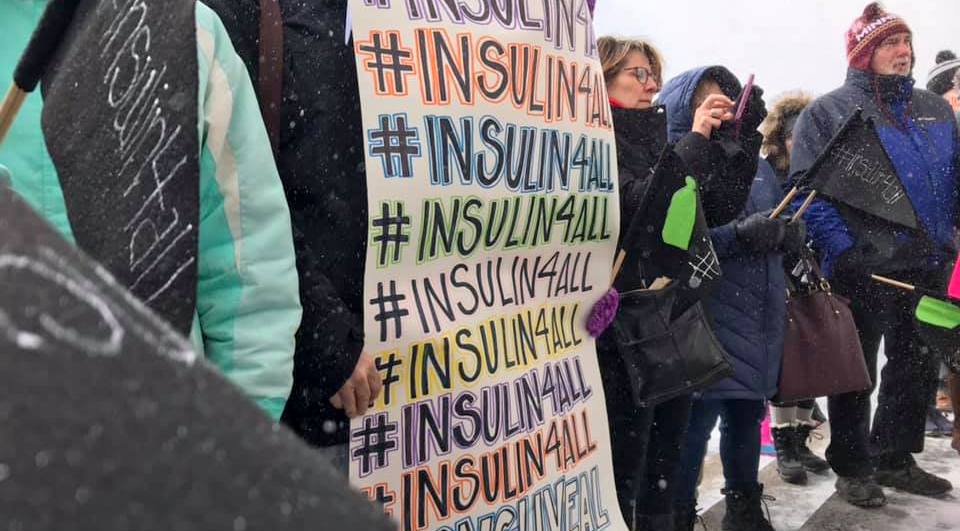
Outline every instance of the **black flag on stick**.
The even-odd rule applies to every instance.
[[[187,341],[114,282],[104,270],[63,239],[8,188],[0,189],[0,382],[0,529],[28,529],[32,531],[157,529],[174,530],[265,529],[283,531],[323,528],[327,522],[337,529],[384,531],[393,528],[381,511],[349,488],[345,478],[288,430],[274,423],[237,389],[193,353]]]
[[[199,200],[198,77],[194,0],[56,0],[49,4],[18,66],[12,88],[0,114],[0,138],[26,95],[40,82],[44,93],[42,123],[46,144],[57,169],[70,223],[78,246],[103,265],[128,289],[183,333],[190,331],[195,307]]]
[[[818,194],[842,203],[859,211],[895,224],[912,229],[919,228],[918,218],[907,194],[877,134],[872,120],[862,118],[862,109],[858,109],[844,124],[800,181],[795,189],[812,189],[802,208],[797,211],[799,217]]]
[[[849,118],[843,134],[828,146],[818,164],[810,169],[810,187],[820,194],[848,205],[860,211],[908,228],[917,229],[919,225],[916,213],[876,131],[872,119],[864,120],[859,110]]]

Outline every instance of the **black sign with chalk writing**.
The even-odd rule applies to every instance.
[[[288,430],[270,421],[256,406],[191,351],[187,341],[122,288],[105,271],[64,240],[8,188],[0,187],[0,370],[0,529],[60,530],[67,529],[127,530],[161,530],[268,529],[277,531],[332,527],[337,529],[384,530],[392,528],[381,512],[346,486],[345,471],[338,473]]]
[[[808,172],[807,182],[819,193],[866,213],[903,226],[915,229],[919,227],[915,210],[876,132],[872,121],[863,119],[859,111],[851,116]]]
[[[79,247],[103,264],[124,286],[185,334],[191,327],[195,305],[199,191],[198,102],[198,74],[194,0],[81,0],[55,57],[43,79],[44,103],[43,128],[47,145],[59,175],[73,232]]]

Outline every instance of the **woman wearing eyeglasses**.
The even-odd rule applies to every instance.
[[[637,407],[624,366],[622,346],[608,332],[598,340],[598,349],[611,429],[615,478],[621,511],[633,530],[673,530],[675,489],[681,452],[691,410],[691,394],[698,389],[696,384],[677,382],[684,389],[680,396],[649,407]],[[667,144],[667,117],[664,107],[654,105],[654,97],[661,90],[663,62],[658,51],[648,42],[604,37],[597,42],[612,110],[618,153],[622,238],[638,210],[658,158]],[[692,128],[674,144],[673,149],[696,180],[707,225],[718,226],[732,221],[744,207],[757,166],[761,137],[755,130],[766,114],[759,96],[750,99],[743,122],[743,133],[735,140],[717,134],[723,125],[733,123],[735,103],[731,98],[719,92],[706,95],[696,108]],[[622,293],[647,288],[638,272],[642,269],[643,253],[629,253],[615,286]],[[676,315],[687,307],[698,304],[700,295],[695,289],[679,295],[672,314]],[[697,514],[691,506],[676,515],[678,524]],[[620,241],[621,248],[629,248],[631,243]]]

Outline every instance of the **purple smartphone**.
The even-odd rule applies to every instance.
[[[735,130],[735,136],[739,138],[743,117],[750,97],[753,90],[755,76],[752,73],[748,78],[747,82],[741,93],[734,118]]]

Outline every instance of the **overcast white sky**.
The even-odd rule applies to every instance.
[[[841,85],[846,71],[844,35],[852,20],[860,15],[867,2],[863,0],[726,0],[717,3],[704,0],[596,0],[595,25],[598,36],[608,35],[644,37],[651,40],[665,56],[667,79],[697,65],[724,64],[743,80],[751,73],[756,73],[756,83],[766,90],[766,99],[788,90],[800,88],[818,95]],[[889,0],[882,3],[888,10],[904,17],[913,30],[917,64],[914,75],[920,86],[924,86],[937,51],[947,48],[960,54],[960,0]]]

